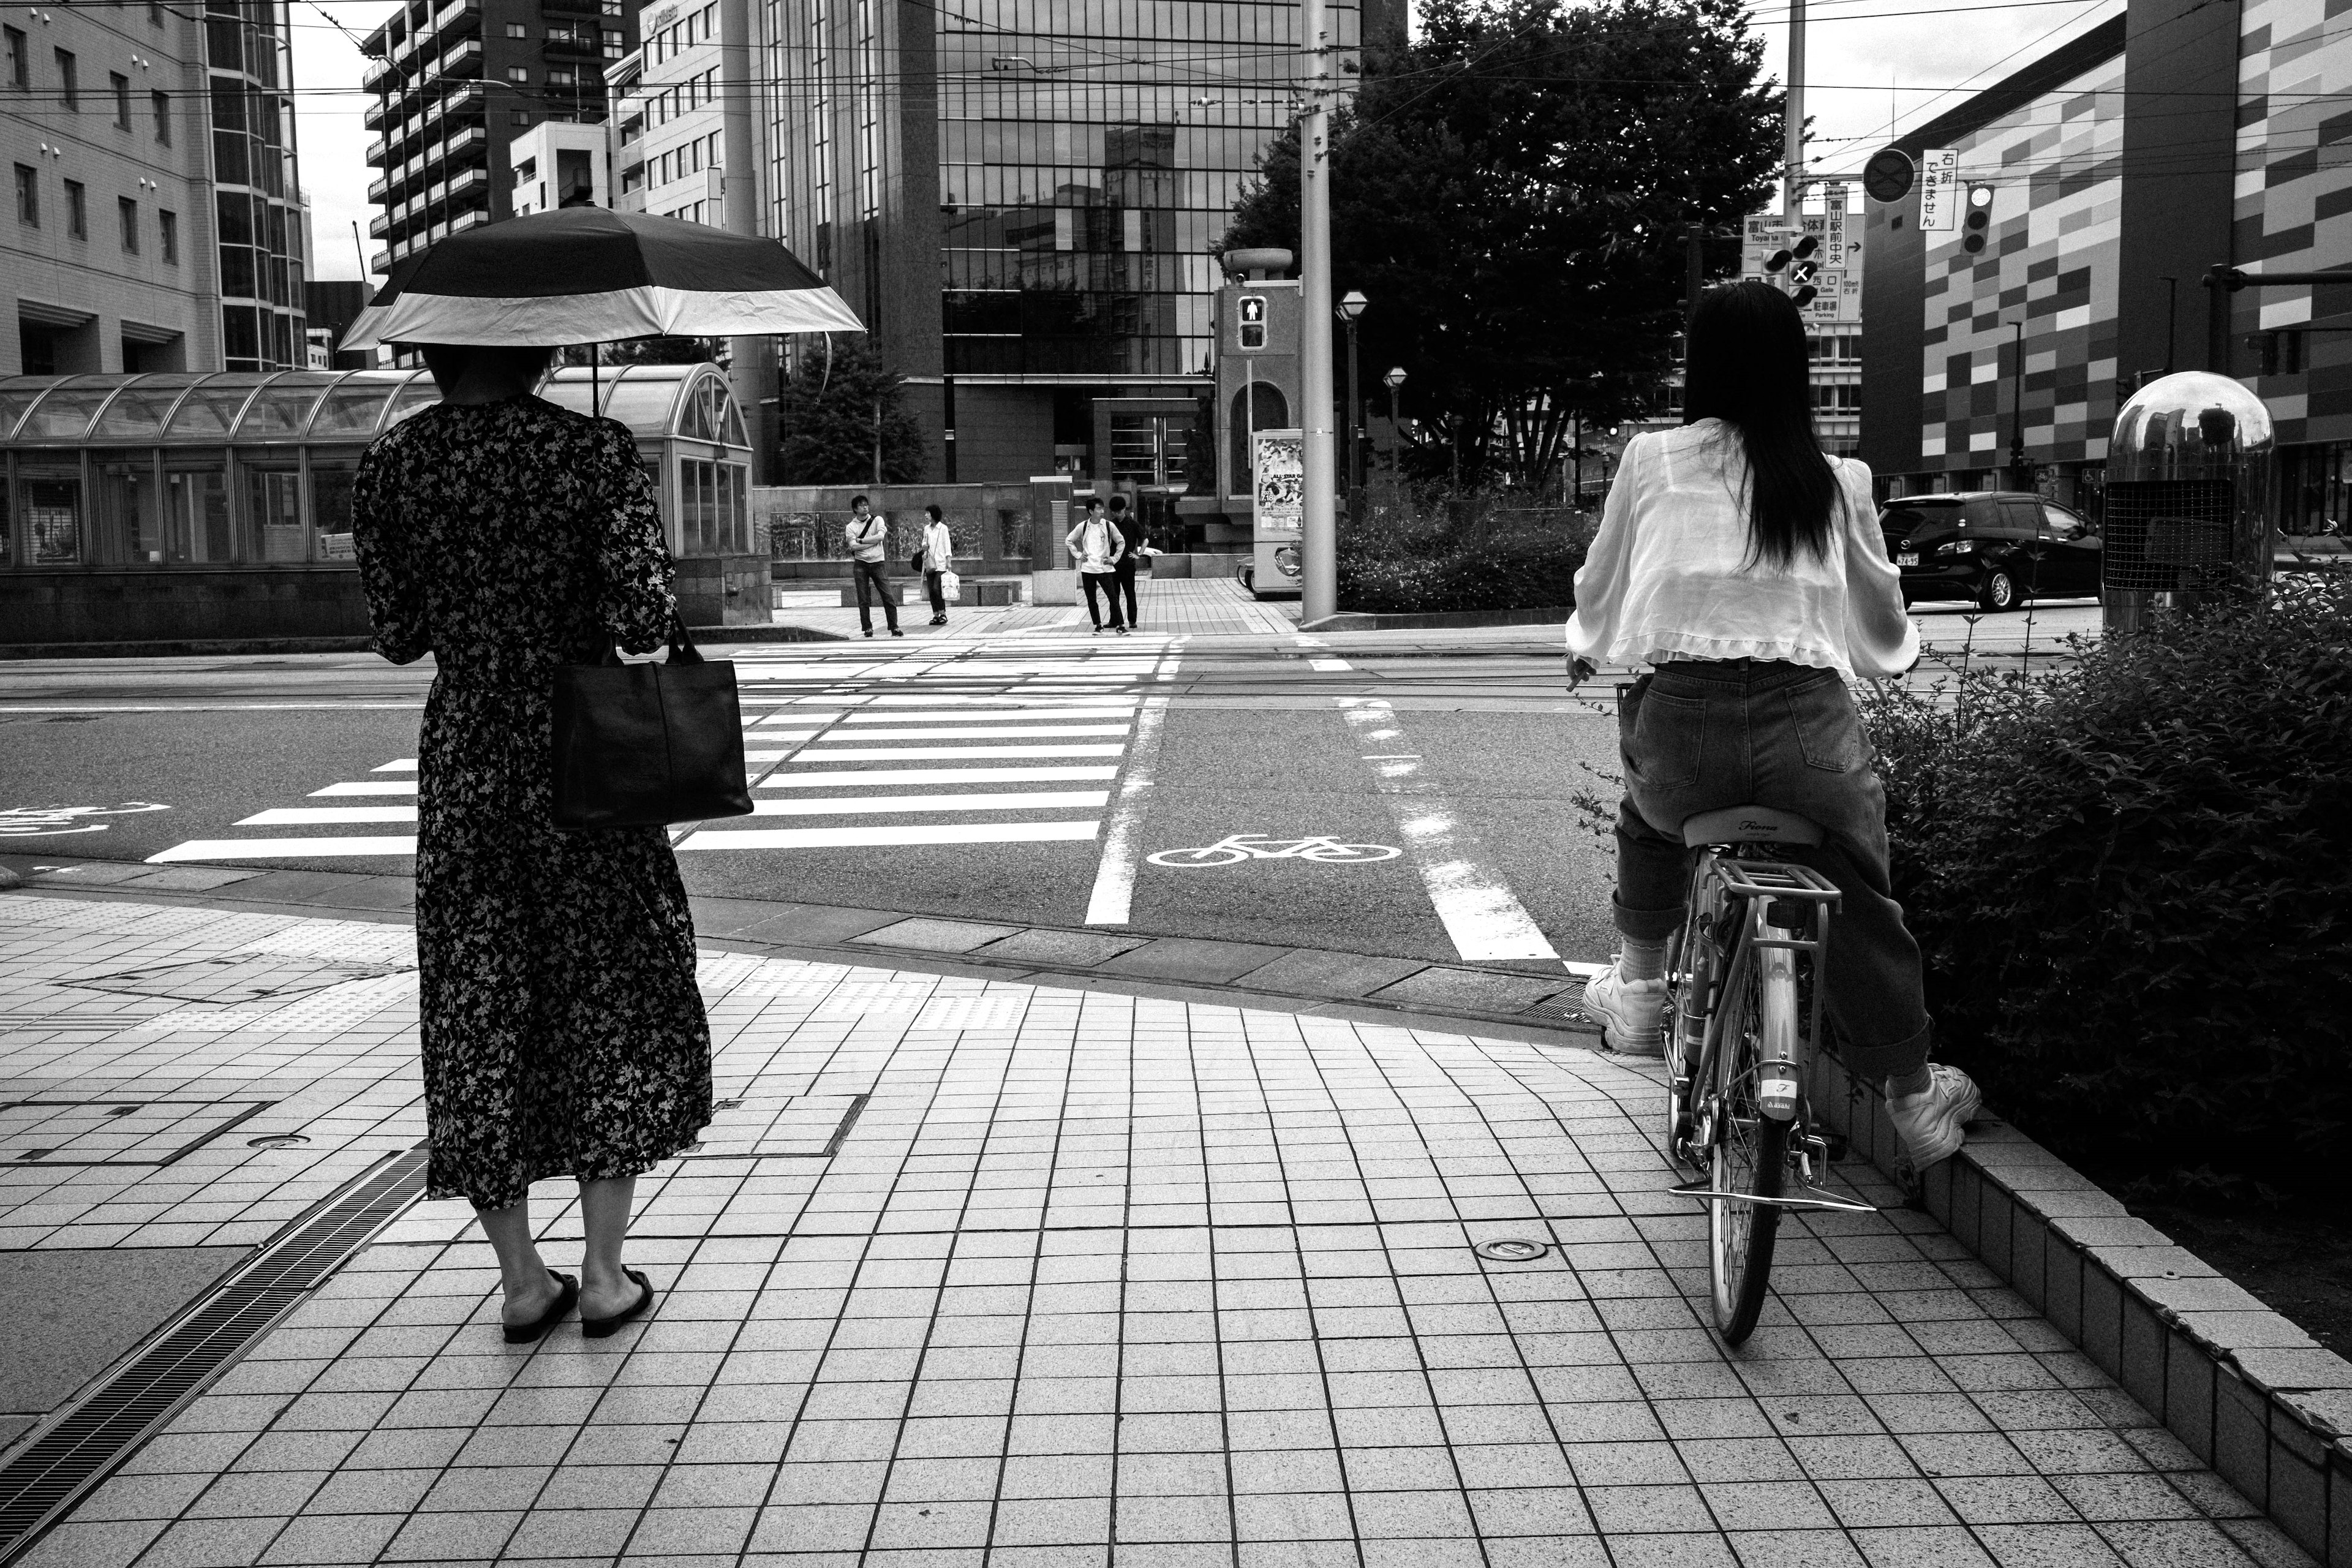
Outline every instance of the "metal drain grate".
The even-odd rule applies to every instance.
[[[1538,1002],[1521,1010],[1521,1016],[1564,1023],[1573,1026],[1594,1030],[1601,1028],[1601,1024],[1570,998],[1581,996],[1581,986],[1575,990]]]
[[[0,1472],[0,1565],[14,1561],[92,1489],[215,1380],[221,1372],[422,1193],[427,1154],[421,1144],[316,1210],[264,1249],[151,1341],[79,1403],[53,1416]]]

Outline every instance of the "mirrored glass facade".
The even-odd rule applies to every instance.
[[[307,362],[303,306],[307,225],[299,179],[289,55],[289,0],[207,0],[205,15],[222,303],[222,354],[230,372],[297,368]]]

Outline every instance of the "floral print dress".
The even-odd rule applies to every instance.
[[[415,919],[420,973],[423,1068],[431,1146],[427,1192],[497,1209],[522,1200],[531,1181],[567,1174],[584,1180],[635,1175],[695,1142],[711,1111],[710,1047],[686,892],[665,832],[656,826],[564,832],[551,823],[551,679],[560,663],[595,661],[613,645],[645,652],[665,640],[673,613],[672,574],[651,482],[625,426],[522,396],[489,405],[433,406],[384,435],[362,458],[353,499],[354,540],[378,651],[401,665],[432,652],[437,666],[419,738]]]

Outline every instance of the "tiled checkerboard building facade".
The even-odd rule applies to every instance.
[[[2352,239],[2352,169],[2332,150],[2352,133],[2336,113],[2352,83],[2352,34],[2327,23],[2332,0],[2134,0],[2128,8],[1896,142],[1916,158],[1929,146],[1958,151],[1961,184],[1991,186],[1990,221],[1981,252],[1963,249],[1966,229],[1922,235],[1916,197],[1868,206],[1863,453],[1886,494],[2032,487],[2095,511],[2114,417],[2133,387],[2166,369],[2210,369],[2239,377],[2263,396],[2276,419],[2282,467],[2275,521],[2289,533],[2312,532],[2352,516],[2352,333],[2308,331],[2298,342],[2263,335],[2339,319],[2334,291],[2281,288],[2227,296],[2218,315],[2199,279],[2214,265],[2302,270],[2342,265]],[[2011,468],[2011,433],[2020,423],[2029,474]]]

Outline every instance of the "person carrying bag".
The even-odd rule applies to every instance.
[[[951,566],[953,549],[950,530],[944,522],[940,507],[935,503],[925,506],[929,520],[923,530],[921,545],[915,559],[925,578],[928,594],[934,614],[929,624],[935,626],[947,625],[946,605],[950,593],[950,582],[956,577]]]
[[[1098,633],[1104,628],[1099,601],[1108,599],[1111,631],[1127,636],[1115,580],[1118,563],[1126,551],[1120,532],[1103,519],[1103,500],[1090,495],[1085,501],[1085,516],[1066,536],[1066,544],[1078,569],[1094,632]]]

